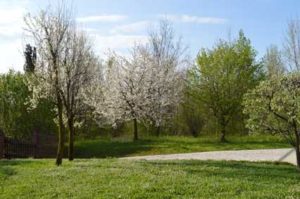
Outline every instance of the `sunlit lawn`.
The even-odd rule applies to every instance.
[[[19,198],[129,198],[230,198],[300,198],[300,171],[294,166],[286,164],[213,161],[198,161],[194,160],[178,161],[133,161],[107,158],[109,159],[77,159],[73,162],[65,161],[61,167],[55,167],[53,159],[43,160],[35,160],[29,159],[0,161],[0,198],[10,199]],[[152,137],[133,142],[129,139],[124,138],[110,139],[99,138],[76,141],[76,158],[90,158],[117,157],[139,155],[178,153],[205,151],[251,149],[280,148],[291,147],[278,137],[255,135],[256,136],[228,137],[228,143],[220,143],[216,137],[201,137],[197,138],[187,137]]]
[[[300,198],[300,173],[295,166],[284,164],[260,163],[238,162],[210,161],[153,161],[155,162],[121,160],[115,159],[83,159],[72,162],[65,161],[62,167],[55,167],[53,158],[49,160],[26,160],[0,161],[0,198],[6,199],[25,198],[126,198],[130,199],[137,198],[149,198],[153,199],[166,198],[218,198],[222,199],[227,198]]]

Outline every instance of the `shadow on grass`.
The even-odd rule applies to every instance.
[[[15,175],[16,173],[15,169],[12,168],[7,166],[1,166],[0,169],[0,176],[5,178]]]
[[[0,176],[5,178],[15,175],[17,173],[14,167],[15,166],[23,165],[33,163],[29,160],[0,160]]]
[[[75,148],[75,157],[78,158],[99,158],[116,157],[120,157],[129,156],[129,155],[138,153],[148,151],[152,149],[154,144],[155,144],[155,141],[151,140],[139,140],[134,142],[130,141],[116,141],[102,140],[98,139],[100,140],[86,141],[78,142]]]
[[[106,140],[97,138],[93,140],[80,140],[75,142],[75,158],[96,158],[119,157],[142,155],[170,154],[175,153],[201,152],[208,151],[231,150],[256,149],[279,148],[286,148],[287,144],[281,141],[273,139],[274,140],[268,140],[260,139],[252,140],[248,137],[242,138],[229,138],[227,143],[222,143],[216,138],[210,138],[203,137],[199,138],[181,137],[161,137],[157,138],[151,138],[135,141],[135,142],[127,140],[123,141],[117,140]]]
[[[47,165],[48,163],[49,162],[39,161],[39,159],[33,159],[29,158],[27,159],[16,159],[4,160],[0,160],[0,169],[6,166],[12,167],[17,166],[25,166],[29,167],[34,166],[38,166]]]

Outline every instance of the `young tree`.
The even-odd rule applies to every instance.
[[[267,74],[269,78],[273,76],[277,76],[281,75],[286,71],[285,66],[282,59],[282,54],[275,45],[271,45],[267,50],[266,54],[263,59],[264,66],[267,71]]]
[[[64,66],[64,54],[66,50],[65,42],[67,37],[66,36],[71,25],[71,18],[70,14],[65,7],[59,7],[55,10],[48,9],[47,11],[43,10],[36,16],[31,16],[29,13],[25,18],[25,22],[27,26],[27,30],[31,35],[37,47],[38,58],[36,64],[34,76],[35,76],[34,80],[30,81],[33,94],[32,102],[37,105],[39,97],[50,98],[56,107],[58,122],[58,147],[56,160],[56,164],[60,165],[62,162],[64,146],[65,130],[63,114],[63,100],[61,94],[61,87],[63,83],[62,78],[62,69]]]
[[[69,134],[69,160],[73,160],[73,144],[75,128],[75,123],[80,117],[82,112],[88,108],[83,101],[85,88],[91,84],[99,66],[98,59],[93,53],[91,44],[85,34],[77,29],[76,25],[73,21],[70,10],[62,4],[53,11],[50,7],[47,11],[43,10],[36,16],[27,15],[25,19],[27,30],[31,35],[34,42],[37,47],[37,58],[34,73],[29,77],[29,81],[33,96],[31,101],[33,105],[37,105],[40,98],[46,98],[52,101],[57,112],[58,134],[59,139],[56,163],[58,166],[62,163],[64,143],[65,133],[65,127],[67,127]]]
[[[85,89],[91,85],[100,68],[100,64],[97,57],[92,50],[92,46],[86,34],[76,29],[71,29],[67,35],[66,46],[66,53],[64,63],[64,68],[62,68],[62,85],[60,89],[60,93],[63,100],[64,107],[64,114],[67,119],[67,124],[69,136],[67,137],[69,138],[68,155],[69,160],[73,160],[74,156],[74,144],[75,124],[79,125],[84,113],[91,108],[90,106],[84,103],[85,95]]]
[[[160,128],[164,122],[173,116],[176,110],[176,107],[180,101],[181,97],[183,74],[178,68],[183,65],[184,60],[182,59],[183,51],[180,41],[175,43],[172,29],[169,23],[163,21],[158,32],[154,31],[150,33],[149,39],[149,43],[145,45],[139,44],[134,47],[129,58],[120,56],[113,54],[108,62],[104,77],[102,88],[94,88],[95,91],[93,97],[87,100],[89,104],[92,103],[95,108],[96,115],[106,118],[107,122],[115,124],[121,121],[133,121],[134,136],[134,140],[138,140],[138,123],[146,121],[157,127],[157,135],[159,134]],[[93,99],[94,102],[89,102]]]
[[[272,78],[262,82],[254,89],[245,95],[244,102],[244,113],[248,115],[247,126],[251,132],[260,133],[268,133],[281,135],[295,148],[298,168],[300,165],[300,102],[300,74],[298,73],[290,73],[281,77],[273,76]]]
[[[132,57],[129,59],[119,56],[115,55],[113,59],[111,60],[110,67],[107,74],[107,81],[106,86],[104,91],[106,107],[111,110],[106,111],[111,114],[108,116],[112,118],[115,125],[117,121],[133,121],[133,141],[138,140],[138,122],[142,120],[145,115],[146,108],[148,104],[148,100],[147,95],[145,88],[147,71],[146,68],[149,64],[151,64],[145,51],[142,53],[141,49],[138,46],[133,49],[132,53]]]
[[[146,119],[150,121],[150,123],[156,127],[156,135],[159,136],[161,127],[165,124],[165,122],[172,118],[176,110],[177,105],[179,104],[182,97],[183,80],[184,74],[182,71],[187,64],[188,63],[185,54],[186,48],[182,47],[181,39],[176,40],[172,26],[168,21],[161,21],[160,24],[159,29],[150,31],[149,36],[149,43],[144,48],[148,53],[151,63],[147,65],[147,88],[146,88],[149,101]]]
[[[242,118],[242,108],[241,104],[243,95],[250,89],[254,87],[262,77],[261,66],[255,62],[255,58],[256,54],[250,43],[249,39],[247,39],[241,30],[238,39],[232,42],[221,41],[211,50],[207,50],[203,49],[199,54],[197,60],[197,65],[194,71],[194,79],[199,81],[196,86],[198,93],[198,98],[203,104],[213,115],[217,121],[220,128],[220,141],[224,142],[228,124],[229,124],[236,115],[240,115]]]

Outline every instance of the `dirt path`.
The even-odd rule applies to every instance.
[[[177,154],[159,155],[139,156],[122,158],[122,159],[137,160],[186,160],[190,159],[199,160],[225,160],[248,161],[278,161],[291,163],[296,165],[296,160],[295,151],[292,149],[265,149],[261,150],[245,150],[223,151],[205,152],[189,153]]]

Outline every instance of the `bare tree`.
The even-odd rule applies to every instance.
[[[290,67],[290,70],[295,70],[299,71],[300,69],[300,23],[299,19],[294,19],[296,20],[290,20],[288,23],[287,27],[286,36],[284,44],[285,54],[286,57]]]
[[[281,51],[279,51],[278,47],[274,45],[271,45],[267,50],[266,54],[264,57],[263,62],[264,60],[264,65],[267,71],[267,74],[269,77],[281,75],[286,71],[285,66],[282,59],[282,55]]]

